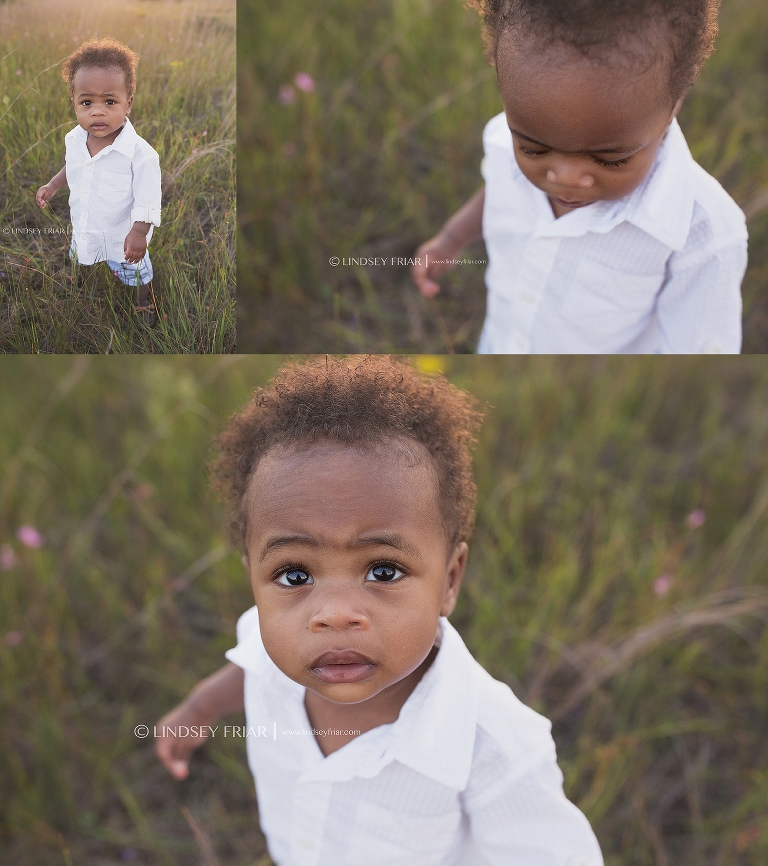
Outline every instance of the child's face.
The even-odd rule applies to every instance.
[[[74,75],[72,100],[75,107],[78,123],[88,134],[97,138],[104,138],[117,134],[122,127],[131,108],[133,97],[128,95],[124,72],[116,67],[81,67]]]
[[[548,195],[559,214],[601,200],[614,200],[625,197],[643,182],[651,167],[669,124],[681,106],[682,98],[673,109],[669,103],[667,62],[657,62],[644,71],[633,71],[617,63],[595,64],[567,49],[550,48],[543,53],[523,37],[505,35],[500,40],[496,61],[499,84],[518,165],[527,179]]]
[[[249,572],[260,617],[261,634],[268,654],[285,675],[333,702],[349,704],[367,700],[415,671],[428,655],[435,640],[439,616],[452,613],[466,561],[467,547],[463,542],[449,552],[438,509],[437,484],[426,452],[396,443],[361,451],[325,442],[308,450],[272,449],[258,465],[247,494],[248,528],[245,563]]]

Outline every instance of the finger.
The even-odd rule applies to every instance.
[[[424,296],[428,298],[433,298],[440,292],[440,288],[439,284],[432,280],[428,279],[423,279],[419,285],[419,289]]]
[[[188,762],[180,759],[178,759],[171,762],[170,771],[173,776],[178,780],[186,779],[189,773]]]
[[[422,267],[414,266],[412,273],[413,279],[419,291],[426,297],[434,297],[440,290],[439,285],[433,280],[429,278],[427,267]]]

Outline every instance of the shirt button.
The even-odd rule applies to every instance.
[[[526,290],[523,294],[523,300],[528,303],[533,303],[534,299],[534,297],[533,293],[528,290]]]
[[[580,856],[573,856],[569,861],[568,866],[591,866],[588,862],[584,857]]]
[[[723,354],[723,348],[718,342],[713,341],[706,344],[703,349],[703,353],[712,354]]]
[[[311,850],[315,848],[315,844],[310,838],[306,837],[302,837],[300,840],[300,846],[307,850]]]

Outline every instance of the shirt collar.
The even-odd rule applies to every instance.
[[[124,125],[114,142],[98,153],[94,158],[114,150],[121,153],[130,159],[133,157],[137,142],[138,136],[128,117],[126,117]],[[79,125],[73,130],[87,151],[86,145],[88,132]]]
[[[665,139],[660,147],[653,168],[643,183],[627,199],[627,220],[674,251],[683,250],[689,234],[694,205],[694,192],[693,159],[682,131],[676,119],[672,119]]]
[[[441,617],[442,641],[437,656],[402,708],[398,720],[391,726],[392,742],[388,751],[391,758],[455,790],[463,790],[466,786],[471,767],[475,741],[478,693],[477,663],[471,655],[460,636],[446,618]]]

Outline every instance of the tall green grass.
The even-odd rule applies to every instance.
[[[591,819],[610,866],[763,866],[768,856],[768,745],[768,655],[766,551],[768,547],[768,368],[758,360],[434,358],[422,357],[421,369],[440,369],[484,402],[489,412],[475,456],[480,505],[467,576],[453,620],[478,660],[528,703],[551,717],[568,794]],[[134,737],[134,726],[156,722],[200,678],[218,667],[233,640],[236,617],[251,604],[250,589],[235,552],[227,548],[223,511],[208,494],[204,468],[211,456],[210,441],[253,387],[268,380],[281,358],[233,356],[223,358],[7,359],[0,396],[0,685],[0,860],[17,866],[208,863],[187,819],[221,866],[267,866],[243,741],[217,738],[193,758],[189,780],[176,784],[155,759],[151,741]],[[22,525],[33,525],[46,539],[39,549],[26,548],[15,535]]]
[[[479,172],[482,127],[502,107],[492,69],[483,60],[479,18],[458,0],[322,0],[309,6],[299,0],[287,0],[271,10],[257,0],[239,3],[239,158],[240,170],[238,255],[239,345],[243,351],[474,351],[485,313],[484,265],[463,264],[442,280],[443,292],[434,302],[422,298],[411,283],[407,267],[390,261],[409,257],[482,182]],[[723,0],[718,50],[685,103],[680,119],[695,158],[725,185],[749,216],[750,264],[744,284],[744,352],[765,352],[768,348],[768,126],[768,14],[763,0]],[[317,83],[314,92],[295,90],[293,102],[281,104],[279,95],[299,71],[309,73]],[[331,257],[387,257],[387,266],[330,266]],[[468,260],[484,260],[484,248],[479,244],[465,252]]]
[[[234,0],[141,0],[129,5],[112,0],[79,2],[72,0],[11,0],[0,5],[0,351],[55,353],[223,353],[235,350],[234,200],[235,61]],[[105,264],[85,271],[85,284],[79,285],[66,254],[69,247],[68,189],[60,190],[43,212],[35,203],[35,191],[64,165],[64,134],[75,125],[74,112],[59,72],[62,60],[84,40],[109,35],[122,40],[140,54],[137,91],[131,118],[138,132],[158,151],[163,175],[162,225],[156,229],[150,247],[159,304],[157,326],[149,328],[134,314],[131,291],[114,277]]]

